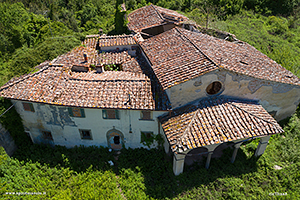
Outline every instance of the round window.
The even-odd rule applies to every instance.
[[[222,86],[221,82],[217,81],[211,83],[207,86],[206,90],[207,94],[212,95],[216,94],[220,92],[222,88]]]

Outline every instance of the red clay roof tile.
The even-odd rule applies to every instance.
[[[162,24],[170,22],[177,24],[188,20],[188,18],[183,15],[180,14],[175,11],[160,7],[158,6],[150,5],[138,9],[134,11],[128,15],[128,22],[129,20],[128,26],[129,30],[135,31],[136,32],[140,32],[144,29],[149,28],[156,26],[162,25]]]
[[[168,31],[148,39],[141,43],[140,44],[150,61],[154,72],[157,76],[164,90],[180,83],[197,77],[207,72],[217,69],[218,67],[200,51],[178,31],[179,30],[175,28]]]
[[[91,108],[95,107],[100,108],[139,109],[147,109],[151,110],[156,109],[152,95],[150,80],[144,74],[127,72],[103,72],[99,74],[94,72],[82,73],[77,73],[66,71],[62,66],[48,66],[33,74],[29,75],[18,81],[2,87],[1,90],[1,96],[10,99],[15,99],[27,101],[59,105]],[[129,98],[130,94],[130,102],[128,102]]]
[[[226,69],[239,73],[253,77],[265,80],[290,84],[300,85],[300,79],[289,71],[256,49],[252,46],[244,42],[235,43],[213,37],[205,34],[193,32],[183,29],[178,29],[180,33],[184,35],[206,55],[217,64],[220,65]]]
[[[254,137],[258,137],[273,134],[282,133],[283,129],[279,125],[264,109],[262,106],[252,101],[244,100],[240,100],[223,97],[219,97],[215,98],[209,98],[203,99],[191,105],[189,105],[176,109],[169,115],[159,117],[164,132],[171,146],[172,151],[182,152],[187,150],[217,143],[222,143],[245,138]]]

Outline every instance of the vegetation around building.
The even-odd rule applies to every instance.
[[[266,152],[258,160],[253,156],[259,140],[250,141],[242,145],[234,164],[229,163],[233,149],[226,149],[221,159],[212,159],[210,169],[206,170],[203,163],[186,166],[185,173],[177,177],[173,175],[171,158],[165,155],[161,149],[123,149],[120,155],[114,153],[103,147],[80,147],[69,149],[62,147],[51,147],[33,144],[25,134],[22,126],[15,126],[21,123],[17,113],[12,110],[0,118],[0,122],[7,128],[15,139],[18,149],[12,157],[8,157],[1,147],[0,152],[0,196],[6,199],[122,199],[210,199],[268,199],[278,195],[288,199],[300,199],[300,189],[300,113],[299,109],[292,117],[281,122],[285,133],[272,136]],[[35,66],[46,60],[50,60],[80,44],[86,34],[97,34],[100,28],[107,34],[119,33],[115,22],[116,18],[122,16],[118,13],[120,1],[93,0],[85,1],[81,0],[23,1],[0,1],[0,84],[2,85],[13,77],[32,72]],[[240,40],[247,42],[295,74],[300,78],[300,33],[299,0],[267,0],[224,0],[220,1],[210,0],[179,0],[165,1],[130,0],[126,2],[127,13],[150,3],[182,12],[192,20],[203,26],[232,33]],[[1,100],[1,113],[10,106],[10,102]],[[117,25],[123,27],[126,20]],[[109,161],[114,161],[112,166]]]

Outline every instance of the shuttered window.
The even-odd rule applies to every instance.
[[[78,117],[85,118],[85,113],[83,108],[79,108],[75,107],[73,108],[68,108],[69,114],[71,117]]]
[[[24,110],[27,111],[35,112],[34,108],[32,103],[22,103],[23,105]]]
[[[118,110],[102,110],[103,118],[106,119],[119,119],[119,114]]]
[[[140,115],[141,118],[139,119],[144,120],[152,120],[152,115],[151,111],[141,111],[141,115],[140,113],[141,117]]]

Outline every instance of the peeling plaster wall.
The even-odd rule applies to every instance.
[[[119,119],[103,119],[101,109],[84,109],[85,114],[85,118],[74,117],[70,117],[68,111],[67,107],[47,105],[46,104],[32,103],[36,112],[24,111],[21,100],[16,103],[16,108],[22,117],[25,128],[35,143],[46,143],[54,145],[60,145],[68,147],[72,147],[81,145],[88,146],[94,145],[107,147],[108,145],[106,134],[110,130],[114,128],[119,131],[124,135],[125,146],[126,148],[131,147],[131,148],[146,147],[140,143],[141,139],[141,131],[150,131],[155,134],[159,134],[157,117],[166,112],[158,111],[152,111],[153,120],[140,120],[140,110],[119,110]],[[79,129],[91,130],[92,140],[81,139]],[[44,139],[41,131],[50,131],[53,137],[53,141],[46,140]],[[131,122],[132,133],[129,133],[130,120]]]
[[[166,90],[171,102],[173,109],[177,107],[182,106],[192,101],[209,96],[214,96],[206,94],[206,87],[211,83],[215,81],[220,81],[224,85],[219,95],[223,95],[241,98],[245,99],[258,100],[261,105],[269,112],[273,112],[275,115],[275,119],[279,121],[293,114],[295,111],[300,100],[300,87],[292,85],[279,83],[270,81],[265,81],[221,69],[222,70],[217,70],[191,80],[172,87]]]

